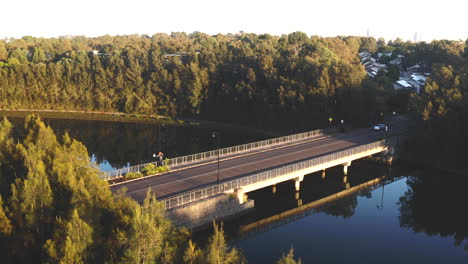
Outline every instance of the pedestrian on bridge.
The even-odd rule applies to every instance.
[[[164,154],[161,152],[159,152],[158,155],[158,166],[163,166],[163,164]]]

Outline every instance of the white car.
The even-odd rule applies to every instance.
[[[388,129],[388,127],[384,124],[377,124],[373,126],[373,130],[376,131],[387,131]]]

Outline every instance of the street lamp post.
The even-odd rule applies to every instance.
[[[217,184],[219,184],[219,177],[220,159],[220,133],[215,131],[213,131],[212,136],[213,138],[217,138]]]

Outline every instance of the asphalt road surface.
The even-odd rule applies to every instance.
[[[333,136],[316,138],[300,144],[273,149],[265,152],[247,155],[220,161],[219,178],[220,182],[230,179],[247,175],[264,170],[292,163],[333,152],[339,151],[345,148],[369,143],[380,140],[387,133],[392,133],[405,127],[402,121],[394,121],[389,126],[389,131],[372,131],[369,129],[359,129],[343,134],[338,134]],[[174,171],[161,175],[145,178],[130,182],[117,184],[110,187],[113,192],[125,187],[127,190],[126,194],[139,202],[143,201],[149,188],[155,193],[158,199],[164,198],[212,184],[217,182],[217,162],[211,162],[211,163],[189,168]]]

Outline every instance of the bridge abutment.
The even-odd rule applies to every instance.
[[[239,204],[242,204],[246,202],[248,198],[247,194],[245,192],[242,188],[240,188],[235,190]]]
[[[212,225],[212,220],[226,220],[247,213],[254,208],[254,200],[245,200],[241,205],[232,193],[230,194],[220,194],[215,196],[178,207],[166,211],[167,217],[172,221],[174,225],[179,227],[183,226],[192,229],[200,229]]]

